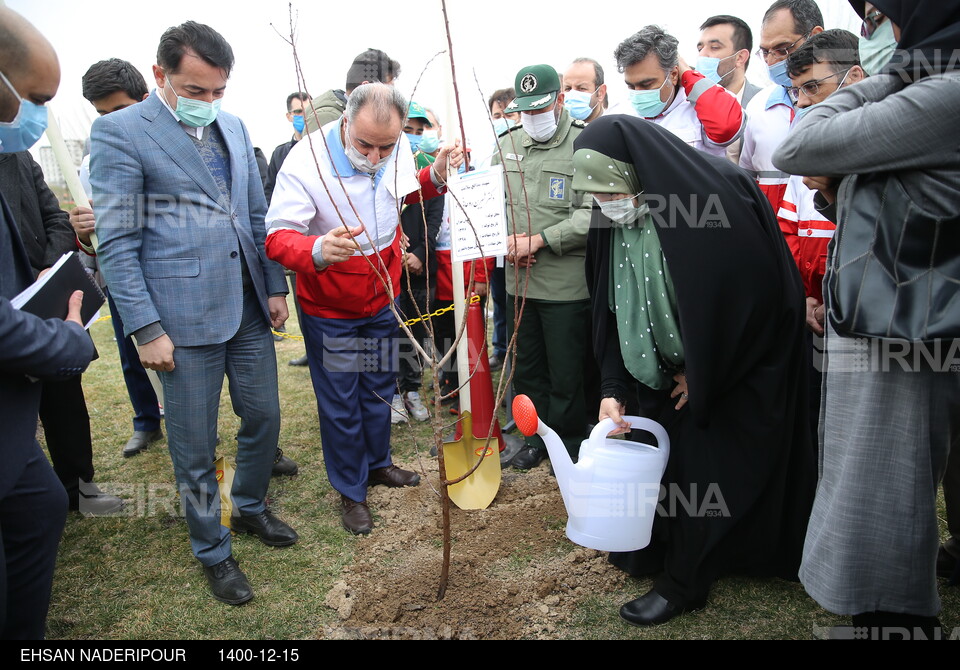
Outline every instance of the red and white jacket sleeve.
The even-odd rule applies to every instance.
[[[718,146],[726,146],[734,142],[742,135],[746,122],[746,116],[739,101],[722,87],[708,79],[702,74],[693,70],[688,70],[682,75],[681,80],[689,103],[693,104],[704,131],[704,139]]]
[[[271,202],[271,208],[268,212],[268,232],[265,242],[265,250],[268,257],[289,269],[299,273],[315,273],[317,268],[314,262],[313,251],[316,243],[320,236],[308,234],[309,226],[317,214],[317,209],[311,194],[311,189],[294,170],[281,170],[277,178],[274,201],[279,200],[282,196],[282,209],[274,220],[269,220],[276,207],[276,202]]]
[[[295,272],[312,273],[318,270],[314,255],[317,248],[317,241],[320,236],[306,234],[308,224],[316,214],[316,209],[307,188],[290,172],[281,172],[277,180],[285,180],[284,187],[288,192],[282,227],[278,226],[271,228],[266,239],[265,247],[268,258]],[[404,204],[413,204],[425,200],[440,196],[443,191],[432,182],[431,169],[428,165],[418,173],[420,189],[407,195]],[[289,191],[295,192],[299,191],[299,197],[289,198]],[[296,211],[290,211],[290,200],[296,202]]]
[[[434,184],[432,177],[432,166],[426,166],[419,171],[418,178],[420,185],[420,190],[408,194],[404,200],[404,204],[417,204],[424,200],[429,200],[442,195],[445,191],[444,187],[439,187]]]

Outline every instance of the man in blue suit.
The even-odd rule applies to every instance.
[[[297,534],[268,510],[264,502],[279,435],[280,420],[275,353],[269,326],[280,327],[288,317],[284,273],[264,252],[266,202],[251,141],[241,120],[218,110],[234,60],[231,47],[218,32],[191,21],[164,32],[153,69],[157,88],[145,101],[97,119],[91,133],[91,176],[97,212],[100,264],[128,333],[137,340],[143,365],[161,373],[169,447],[186,514],[193,552],[203,566],[215,599],[232,604],[245,603],[254,593],[231,553],[230,531],[220,523],[220,504],[214,462],[220,390],[226,373],[234,410],[241,419],[233,495],[233,530],[253,533],[271,547],[296,543]]]
[[[71,298],[67,320],[43,320],[14,308],[9,300],[33,282],[33,273],[16,223],[4,199],[0,194],[0,424],[4,433],[0,441],[0,572],[0,639],[43,639],[56,555],[67,512],[67,495],[35,439],[42,386],[36,379],[62,381],[83,372],[94,354],[93,343],[82,328],[79,313],[83,293],[78,292]],[[35,143],[47,125],[45,104],[57,91],[60,75],[58,60],[53,48],[33,26],[11,10],[0,7],[0,140],[0,153],[24,151]]]

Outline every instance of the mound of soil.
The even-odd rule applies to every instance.
[[[319,637],[347,639],[501,639],[557,637],[579,600],[623,588],[626,576],[607,563],[606,554],[576,546],[564,537],[566,514],[556,481],[549,473],[547,462],[527,473],[506,469],[496,501],[487,510],[463,511],[451,506],[452,546],[450,576],[445,598],[437,600],[442,561],[442,520],[436,459],[425,459],[416,470],[427,475],[416,489],[371,488],[368,500],[377,522],[371,536],[359,538],[355,560],[327,596],[326,605],[336,610],[341,624],[323,628]]]

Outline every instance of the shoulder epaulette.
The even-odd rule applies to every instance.
[[[510,133],[511,132],[518,129],[522,129],[522,125],[520,124],[516,124],[499,134],[498,137],[503,137]]]
[[[575,119],[573,120],[572,121],[572,126],[579,128],[585,128],[587,125],[584,121]]]

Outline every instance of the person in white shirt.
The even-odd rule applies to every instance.
[[[701,34],[697,44],[698,57],[696,69],[709,79],[720,85],[733,95],[744,109],[761,89],[746,79],[746,71],[748,67],[753,45],[753,36],[749,25],[740,18],[728,15],[718,15],[709,18],[700,26]],[[738,140],[727,147],[726,156],[735,164],[739,163],[742,142]]]
[[[786,190],[789,175],[777,169],[772,160],[773,154],[785,138],[796,115],[793,102],[785,90],[792,85],[787,70],[787,58],[811,37],[823,31],[823,16],[814,0],[777,0],[768,9],[763,18],[760,43],[757,55],[764,60],[774,84],[755,96],[746,109],[749,120],[744,132],[739,166],[753,174],[775,212],[779,212],[779,204]]]
[[[609,109],[608,114],[627,114],[648,119],[670,131],[692,147],[723,158],[727,147],[741,136],[745,122],[745,116],[740,104],[721,87],[687,65],[678,55],[678,40],[657,26],[650,25],[621,42],[614,54],[630,95],[629,103],[620,103]]]

